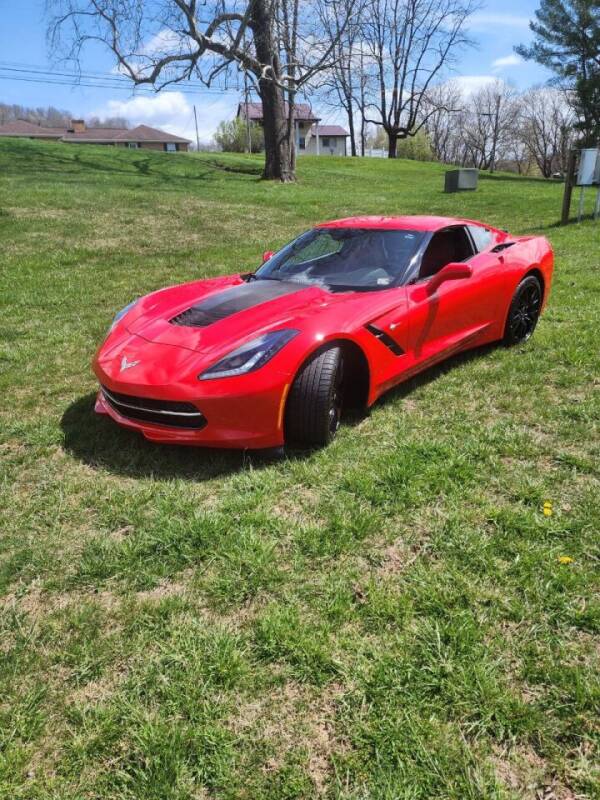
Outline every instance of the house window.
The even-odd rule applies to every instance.
[[[323,147],[329,147],[330,145],[330,138],[327,137],[323,137],[321,140]]]
[[[128,142],[128,148],[130,148],[135,149],[139,147],[139,143],[135,142]]]
[[[164,146],[166,151],[169,152],[176,152],[177,150],[177,143],[170,142],[166,142]]]
[[[299,140],[299,148],[304,151],[306,143],[305,137],[300,137]]]

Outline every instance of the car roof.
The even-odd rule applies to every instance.
[[[483,224],[470,220],[441,216],[408,215],[404,216],[361,216],[349,217],[320,223],[315,227],[322,228],[362,228],[387,230],[413,230],[429,232],[444,228],[450,225],[463,224]]]

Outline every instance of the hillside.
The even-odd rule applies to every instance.
[[[563,186],[509,175],[482,176],[478,192],[445,196],[442,165],[403,161],[302,158],[297,186],[262,183],[260,157],[155,153],[5,139],[0,142],[0,695],[0,797],[43,800],[93,798],[185,799],[398,798],[599,798],[594,743],[600,695],[598,664],[599,402],[600,223],[557,227]],[[274,461],[237,453],[154,446],[92,414],[96,385],[89,364],[115,312],[133,298],[166,284],[254,268],[265,249],[275,249],[316,221],[354,213],[425,213],[479,218],[518,234],[543,233],[555,247],[557,263],[550,305],[528,345],[512,350],[490,348],[457,358],[388,394],[365,419],[344,425],[330,448]]]

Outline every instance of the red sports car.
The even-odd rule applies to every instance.
[[[110,415],[119,425],[137,430],[151,441],[220,447],[271,448],[293,443],[303,446],[326,445],[336,433],[342,412],[349,407],[369,407],[386,390],[459,351],[499,340],[511,345],[529,339],[549,294],[554,256],[547,239],[537,236],[517,237],[475,221],[429,216],[355,217],[318,224],[276,253],[264,253],[262,266],[256,272],[196,281],[160,290],[138,299],[119,312],[93,363],[101,385],[95,411]]]

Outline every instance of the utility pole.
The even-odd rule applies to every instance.
[[[499,119],[501,99],[499,93],[496,99],[496,107],[494,119],[494,126],[493,135],[492,150],[490,164],[490,173],[493,173],[495,169],[496,153],[497,143],[498,137]]]
[[[199,145],[200,147],[199,139],[198,126],[197,117],[196,106],[195,103],[193,107],[194,111],[195,125],[196,137],[197,151],[199,151]]]

